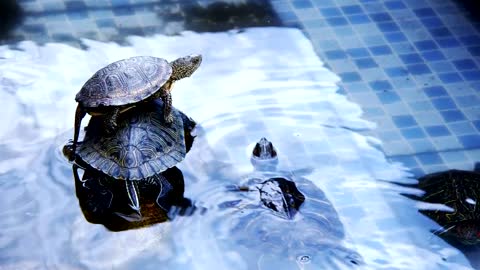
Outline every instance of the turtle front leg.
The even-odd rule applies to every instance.
[[[172,107],[172,99],[170,91],[166,90],[168,91],[163,91],[161,97],[162,100],[164,105],[164,120],[166,124],[171,124],[173,121],[173,117],[171,113]]]
[[[112,112],[106,115],[105,116],[105,124],[106,132],[109,134],[113,133],[116,129],[118,125],[117,121],[120,113],[120,109],[121,108],[117,107],[113,109]]]

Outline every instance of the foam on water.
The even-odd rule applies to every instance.
[[[377,180],[408,182],[409,174],[401,164],[388,162],[382,152],[375,147],[380,141],[353,131],[373,129],[375,125],[362,119],[360,107],[336,92],[339,77],[324,67],[307,38],[297,29],[275,28],[253,28],[242,32],[208,33],[201,34],[186,32],[178,36],[128,37],[129,46],[85,40],[86,51],[59,44],[40,46],[28,41],[18,44],[19,51],[0,46],[0,94],[3,102],[0,108],[4,121],[0,128],[2,158],[0,162],[0,189],[5,194],[0,199],[0,218],[4,234],[0,239],[0,262],[37,260],[50,267],[67,263],[92,269],[132,269],[141,263],[143,270],[161,264],[172,269],[247,269],[253,262],[261,269],[284,269],[278,266],[314,269],[318,262],[314,254],[296,254],[290,264],[281,264],[282,258],[240,253],[241,247],[224,245],[216,237],[220,234],[213,225],[220,219],[227,220],[236,216],[218,216],[215,208],[224,198],[216,191],[226,183],[218,175],[227,176],[233,184],[247,176],[250,170],[249,155],[253,143],[264,136],[274,143],[279,151],[280,165],[285,169],[310,169],[307,178],[323,191],[336,209],[345,228],[347,246],[356,250],[363,258],[368,269],[471,269],[463,255],[428,232],[434,224],[416,212],[414,203],[383,187]],[[102,226],[89,224],[84,220],[75,197],[72,177],[68,165],[58,154],[58,149],[72,134],[75,106],[74,97],[85,81],[98,69],[113,61],[136,55],[153,55],[171,60],[192,53],[201,53],[204,59],[200,68],[192,77],[178,82],[173,89],[173,104],[196,120],[203,130],[181,167],[185,175],[186,195],[209,209],[212,215],[176,219],[169,224],[161,224],[145,229],[116,233],[107,232]],[[308,263],[294,259],[309,257]],[[43,248],[34,248],[34,243]]]

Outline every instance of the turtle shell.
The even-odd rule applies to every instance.
[[[134,108],[124,113],[120,119],[118,129],[112,134],[105,134],[103,127],[103,118],[94,116],[90,120],[84,140],[78,150],[78,156],[86,163],[95,169],[99,170],[116,179],[129,180],[143,180],[174,166],[184,159],[187,149],[184,132],[193,130],[194,122],[178,110],[172,107],[173,122],[168,126],[163,124],[163,105],[154,102],[151,106],[142,106],[142,109]]]
[[[433,219],[443,226],[469,220],[473,220],[480,219],[480,173],[460,170],[450,170],[445,172],[435,173],[419,178],[419,182],[418,187],[426,192],[420,199],[425,202],[439,204],[443,204],[453,209],[453,212],[441,210],[421,210],[421,212]]]
[[[75,100],[85,107],[112,106],[118,106],[125,105],[141,101],[147,98],[153,94],[168,81],[172,73],[172,68],[168,62],[164,59],[146,56],[137,56],[115,62],[110,64],[96,72],[83,86],[76,96]]]

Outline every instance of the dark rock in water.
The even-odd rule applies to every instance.
[[[433,232],[451,242],[456,242],[463,245],[476,245],[480,244],[480,173],[474,171],[452,170],[426,175],[418,179],[418,184],[414,185],[403,185],[413,187],[423,190],[425,193],[421,196],[410,195],[404,194],[404,195],[413,199],[433,204],[444,205],[448,209],[442,208],[426,209],[418,210],[423,214],[438,223],[444,229]]]
[[[81,179],[76,175],[75,187],[78,200],[83,213],[88,222],[98,224],[102,224],[108,229],[112,231],[120,231],[144,227],[174,219],[175,215],[181,215],[185,216],[193,214],[197,210],[190,200],[184,197],[184,181],[182,172],[176,167],[173,167],[164,172],[137,183],[138,190],[141,195],[140,206],[140,211],[133,211],[129,206],[130,199],[126,193],[124,185],[119,181],[95,170],[87,169]]]

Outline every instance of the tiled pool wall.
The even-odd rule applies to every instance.
[[[301,28],[311,40],[318,54],[331,70],[342,78],[339,91],[361,106],[364,111],[364,118],[377,123],[377,129],[365,133],[382,139],[384,152],[390,160],[401,162],[417,176],[450,168],[472,169],[475,162],[480,160],[480,71],[479,67],[480,45],[479,24],[475,19],[474,8],[453,0],[397,0],[391,1],[369,0],[299,0],[239,1],[248,4],[240,8],[216,1],[90,0],[22,0],[18,2],[23,10],[23,22],[11,32],[10,38],[5,43],[28,39],[42,43],[52,41],[63,42],[80,47],[79,38],[88,38],[97,40],[122,42],[127,35],[174,34],[183,30],[206,31],[223,31],[238,26],[291,26]],[[229,11],[241,13],[236,22],[223,18]]]

